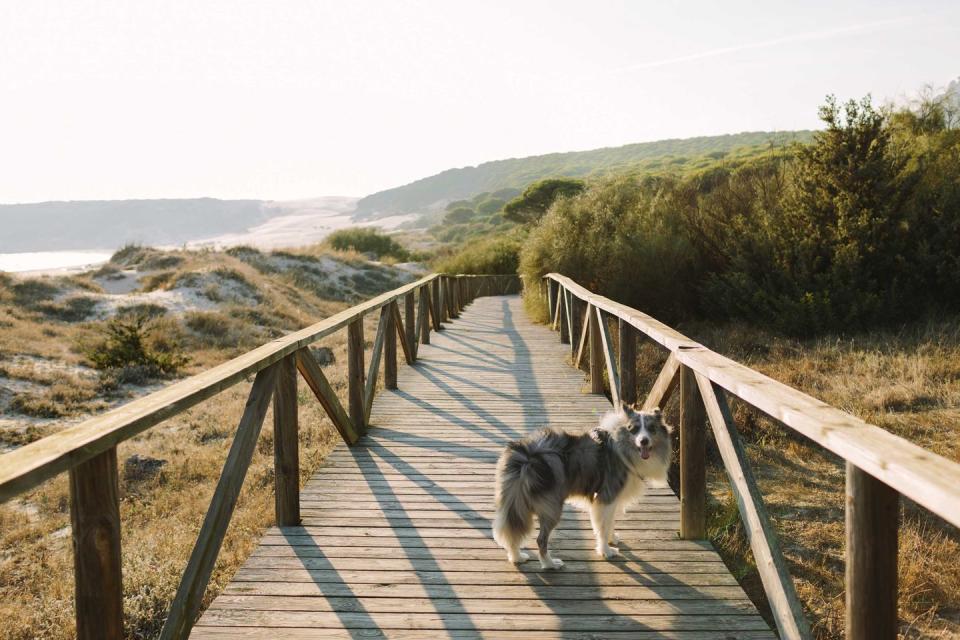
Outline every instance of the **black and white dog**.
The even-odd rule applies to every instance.
[[[496,514],[493,526],[494,540],[506,550],[509,562],[520,563],[530,558],[520,547],[532,532],[534,513],[538,517],[540,530],[537,540],[542,568],[549,569],[562,567],[562,560],[551,557],[548,545],[551,533],[560,519],[564,502],[568,500],[584,501],[588,504],[598,554],[609,559],[620,551],[611,545],[617,541],[614,526],[616,516],[642,493],[645,482],[664,485],[671,458],[670,434],[673,429],[663,421],[660,410],[646,413],[625,405],[618,410],[611,411],[602,418],[598,427],[585,434],[573,434],[551,429],[544,429],[521,441],[510,443],[498,461],[496,484]]]

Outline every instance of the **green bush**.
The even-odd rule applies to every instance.
[[[521,242],[518,237],[508,236],[494,236],[470,243],[455,253],[438,260],[434,266],[437,271],[453,274],[516,274],[518,270]]]
[[[189,359],[179,350],[179,341],[168,336],[153,336],[158,323],[145,314],[118,315],[103,325],[103,339],[87,350],[86,355],[94,368],[105,372],[124,373],[122,381],[141,382],[149,378],[164,378],[176,375]]]
[[[536,282],[547,272],[559,272],[572,278],[587,288],[667,320],[680,318],[695,307],[696,290],[692,284],[702,277],[698,255],[684,234],[680,218],[675,215],[670,200],[661,197],[674,186],[663,179],[624,176],[597,183],[579,197],[560,199],[532,230],[521,252],[520,271],[528,282]]]
[[[947,127],[948,119],[930,116],[900,117],[875,110],[868,99],[840,104],[830,97],[819,113],[826,126],[809,145],[776,150],[746,161],[723,160],[682,176],[634,176],[594,182],[580,196],[557,199],[533,228],[521,254],[521,273],[534,280],[549,271],[560,271],[594,290],[668,320],[725,315],[799,335],[899,324],[931,313],[960,310],[960,131]]]
[[[337,250],[346,251],[352,250],[362,253],[372,253],[379,258],[386,257],[391,257],[399,261],[407,261],[410,256],[409,252],[393,238],[375,229],[369,228],[349,228],[339,230],[331,234],[327,239],[331,247]]]

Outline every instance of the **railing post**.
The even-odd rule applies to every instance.
[[[414,292],[412,291],[404,296],[404,302],[405,311],[404,316],[404,332],[407,339],[406,341],[412,352],[412,359],[416,361],[417,346],[415,305]]]
[[[603,373],[604,367],[602,337],[600,333],[599,321],[597,315],[591,306],[591,312],[588,319],[589,325],[589,373],[591,385],[591,393],[598,394],[604,394]]]
[[[273,398],[274,438],[275,514],[277,526],[295,526],[300,524],[299,487],[299,471],[297,381],[296,353],[287,356],[279,363]]]
[[[429,307],[432,307],[432,302],[430,298],[431,285],[425,285],[419,289],[419,300],[418,315],[420,319],[420,344],[430,344],[431,318],[431,312]]]
[[[571,357],[577,354],[578,345],[583,329],[582,324],[583,314],[581,308],[581,303],[579,299],[571,293],[570,295],[571,311],[571,328],[570,332],[571,338]]]
[[[680,538],[688,540],[700,540],[706,538],[706,488],[705,455],[706,432],[705,425],[705,410],[699,391],[694,371],[688,367],[681,365],[680,378],[680,444],[679,449],[681,521],[680,526]]]
[[[362,314],[348,325],[348,409],[351,420],[358,433],[362,435],[366,428],[364,391],[365,387],[363,321]]]
[[[382,321],[385,322],[384,347],[384,388],[388,390],[393,390],[397,389],[397,330],[394,313],[389,312],[382,316]],[[388,306],[393,306],[397,302],[392,302]]]
[[[434,328],[438,331],[442,330],[443,315],[441,302],[442,294],[442,277],[437,277],[430,284],[431,288],[430,301],[433,305],[434,319],[436,325]]]
[[[898,553],[899,493],[882,482],[847,461],[846,466],[846,633],[847,640],[893,640],[897,637]]]
[[[117,457],[117,447],[113,447],[70,469],[69,478],[71,500],[70,505],[75,575],[76,630],[78,640],[120,640],[123,636],[123,609],[121,559],[121,541]]]
[[[553,279],[548,279],[547,282],[548,306],[548,320],[552,322],[555,312],[555,307],[557,299],[556,291],[557,289],[557,284]]]
[[[619,355],[620,397],[622,402],[633,405],[637,400],[636,378],[637,340],[636,332],[633,327],[622,319],[619,319],[618,327]]]
[[[562,287],[559,290],[558,302],[559,308],[559,336],[561,344],[566,344],[570,342],[570,334],[567,320],[566,307],[567,306],[566,297]]]

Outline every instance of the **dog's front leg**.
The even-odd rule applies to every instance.
[[[598,503],[594,503],[594,509],[596,509],[596,513],[593,517],[597,524],[596,536],[597,544],[596,550],[599,555],[609,559],[619,554],[619,549],[610,545],[609,542],[614,536],[614,525],[617,509],[615,504]]]

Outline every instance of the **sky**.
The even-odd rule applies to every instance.
[[[844,100],[871,93],[876,101],[907,99],[926,83],[941,87],[960,75],[960,2],[743,2],[539,1],[463,1],[265,0],[0,0],[0,203],[58,200],[194,197],[296,199],[327,195],[364,195],[449,169],[498,159],[656,140],[749,131],[818,128],[817,107],[831,93]]]

